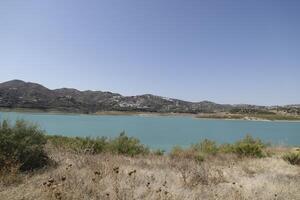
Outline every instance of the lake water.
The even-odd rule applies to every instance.
[[[291,145],[300,145],[300,122],[279,122],[231,120],[219,120],[197,119],[190,117],[186,117],[178,116],[174,117],[152,116],[111,116],[89,115],[69,115],[55,114],[33,113],[0,112],[0,120],[8,119],[12,122],[18,119],[22,119],[36,123],[49,134],[58,134],[68,136],[105,136],[112,137],[117,136],[120,132],[124,131],[129,135],[139,138],[141,142],[152,148],[160,148],[169,151],[171,147],[175,145],[187,146],[205,138],[211,139],[221,143],[230,143],[242,138],[247,134],[260,138],[264,141],[276,144]]]

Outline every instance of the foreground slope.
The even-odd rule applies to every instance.
[[[179,158],[172,158],[168,156],[157,156],[153,155],[133,158],[119,155],[106,154],[92,155],[71,153],[66,151],[49,149],[50,156],[57,162],[57,166],[34,173],[34,175],[23,175],[21,182],[17,184],[8,186],[0,186],[0,193],[1,199],[20,200],[18,199],[30,200],[39,199],[43,200],[58,199],[126,199],[167,199],[172,200],[225,199],[229,200],[252,199],[263,200],[270,199],[300,199],[300,167],[291,165],[280,158],[276,156],[258,159],[259,158],[246,158],[240,159],[233,155],[225,155],[213,156],[200,164],[196,162]]]

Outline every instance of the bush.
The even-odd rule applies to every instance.
[[[300,165],[300,152],[292,152],[285,154],[283,157],[283,159],[293,165]]]
[[[31,170],[42,167],[46,165],[48,161],[48,157],[44,151],[44,146],[47,140],[46,139],[43,132],[35,125],[29,124],[24,121],[20,120],[16,121],[15,125],[11,126],[5,119],[0,125],[0,168],[6,167],[12,163],[18,164],[21,171]]]
[[[129,137],[123,131],[119,136],[113,139],[109,139],[105,137],[90,138],[90,137],[83,138],[79,137],[74,138],[62,136],[46,136],[51,143],[51,144],[58,148],[63,148],[80,153],[96,153],[107,152],[132,156],[140,154],[146,154],[150,152],[149,149],[142,144],[140,142],[137,138]]]
[[[88,137],[84,138],[76,137],[72,138],[72,137],[59,136],[55,135],[56,136],[47,136],[48,141],[57,148],[62,148],[66,150],[70,150],[79,153],[87,152],[92,153],[100,153],[105,151],[107,147],[108,141],[107,143],[107,138],[103,137],[91,138]]]
[[[249,135],[245,135],[247,136],[243,139],[238,141],[233,144],[229,144],[217,145],[216,142],[206,139],[201,142],[198,144],[192,146],[193,149],[205,155],[206,154],[214,154],[212,155],[219,153],[234,153],[240,156],[253,157],[261,157],[265,156],[264,148],[267,146],[260,140],[259,139],[255,139]]]
[[[218,151],[218,152],[223,153],[234,153],[235,147],[235,145],[231,144],[223,144],[219,146]]]
[[[142,144],[140,142],[137,138],[132,137],[128,137],[125,133],[126,132],[122,132],[119,136],[109,142],[109,147],[110,151],[114,153],[128,155],[133,156],[139,154],[147,154],[149,153],[149,149]]]
[[[232,151],[240,156],[255,157],[264,157],[265,155],[264,148],[267,146],[259,139],[255,139],[249,135],[248,134],[245,138],[235,143],[232,148]]]
[[[265,151],[266,144],[264,144],[261,140],[252,138],[251,136],[247,135],[245,138],[233,144],[228,144],[218,145],[216,142],[206,139],[202,141],[197,144],[195,144],[188,148],[187,149],[183,149],[179,146],[175,146],[170,153],[170,156],[174,158],[175,157],[179,157],[190,158],[194,159],[198,161],[202,161],[209,155],[214,155],[218,153],[233,153],[238,155],[242,157],[263,157],[267,155]]]
[[[216,143],[217,142],[211,141],[213,140],[204,139],[204,140],[197,144],[193,145],[192,144],[192,148],[196,151],[206,154],[216,154],[218,151],[218,147]]]

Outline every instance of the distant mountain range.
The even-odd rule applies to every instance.
[[[172,113],[206,113],[229,112],[235,113],[244,112],[267,112],[272,109],[279,109],[289,113],[294,112],[298,113],[300,109],[300,105],[278,106],[271,107],[251,105],[235,105],[219,104],[207,101],[195,102],[191,102],[148,94],[133,96],[123,96],[116,93],[97,91],[80,91],[75,89],[65,88],[51,90],[37,83],[26,82],[19,80],[14,80],[3,83],[0,83],[0,107],[5,108],[23,108],[45,110],[55,110],[64,112],[87,113],[94,113],[104,111],[122,111],[145,112]]]

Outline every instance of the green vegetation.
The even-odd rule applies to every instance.
[[[196,151],[199,152],[203,153],[204,154],[216,154],[218,151],[218,147],[216,143],[216,142],[206,139],[203,140],[203,141],[197,144],[194,145],[193,144],[191,148]]]
[[[130,156],[134,156],[140,154],[149,154],[150,150],[142,144],[141,144],[139,140],[135,138],[126,136],[124,132],[117,137],[112,139],[104,138],[106,137],[94,138],[85,137],[87,138],[74,137],[76,138],[60,136],[46,136],[42,130],[35,125],[26,122],[22,120],[18,120],[13,126],[5,120],[0,125],[0,171],[2,174],[6,171],[11,171],[15,169],[18,171],[28,171],[41,168],[47,165],[50,161],[45,151],[45,146],[47,143],[54,147],[72,151],[78,153],[86,153],[93,154],[105,152]],[[153,153],[157,155],[162,155],[164,152],[160,150]]]
[[[10,125],[5,119],[0,125],[0,167],[1,171],[4,168],[18,166],[21,171],[31,170],[42,167],[46,165],[48,161],[48,157],[44,151],[44,146],[47,141],[45,137],[43,132],[36,126],[25,122],[20,120],[16,122],[14,126]]]
[[[194,159],[198,161],[203,161],[207,156],[211,155],[215,155],[219,153],[230,153],[238,155],[240,157],[252,157],[259,158],[267,156],[266,146],[261,140],[252,138],[249,134],[246,137],[238,141],[233,144],[228,144],[218,145],[216,142],[206,139],[186,149],[184,149],[178,146],[175,146],[170,153],[171,157],[181,157],[190,158]]]
[[[261,115],[275,115],[275,113],[265,109],[261,109],[247,108],[235,108],[230,110],[230,113],[235,114],[246,114]]]
[[[47,138],[48,142],[56,148],[64,149],[78,153],[87,153],[88,151],[91,153],[99,153],[103,152],[106,147],[107,143],[107,139],[104,137],[91,138],[87,137],[86,138],[76,137],[70,137],[55,135],[54,136],[48,135]]]
[[[286,154],[283,156],[283,159],[290,163],[290,164],[295,165],[300,165],[300,152],[290,152]]]
[[[260,157],[262,157],[266,156],[266,153],[264,151],[266,144],[265,144],[259,139],[255,139],[253,138],[249,135],[248,134],[245,138],[235,143],[232,147],[232,152],[237,154],[240,156]]]
[[[47,136],[48,141],[53,145],[58,148],[63,148],[80,153],[80,152],[85,153],[97,153],[108,152],[112,153],[132,156],[140,154],[146,154],[150,153],[150,150],[142,144],[141,144],[139,140],[133,137],[128,137],[123,131],[118,137],[111,139],[104,137],[91,138],[89,137],[84,138],[78,137],[73,138],[69,137],[59,136]]]

